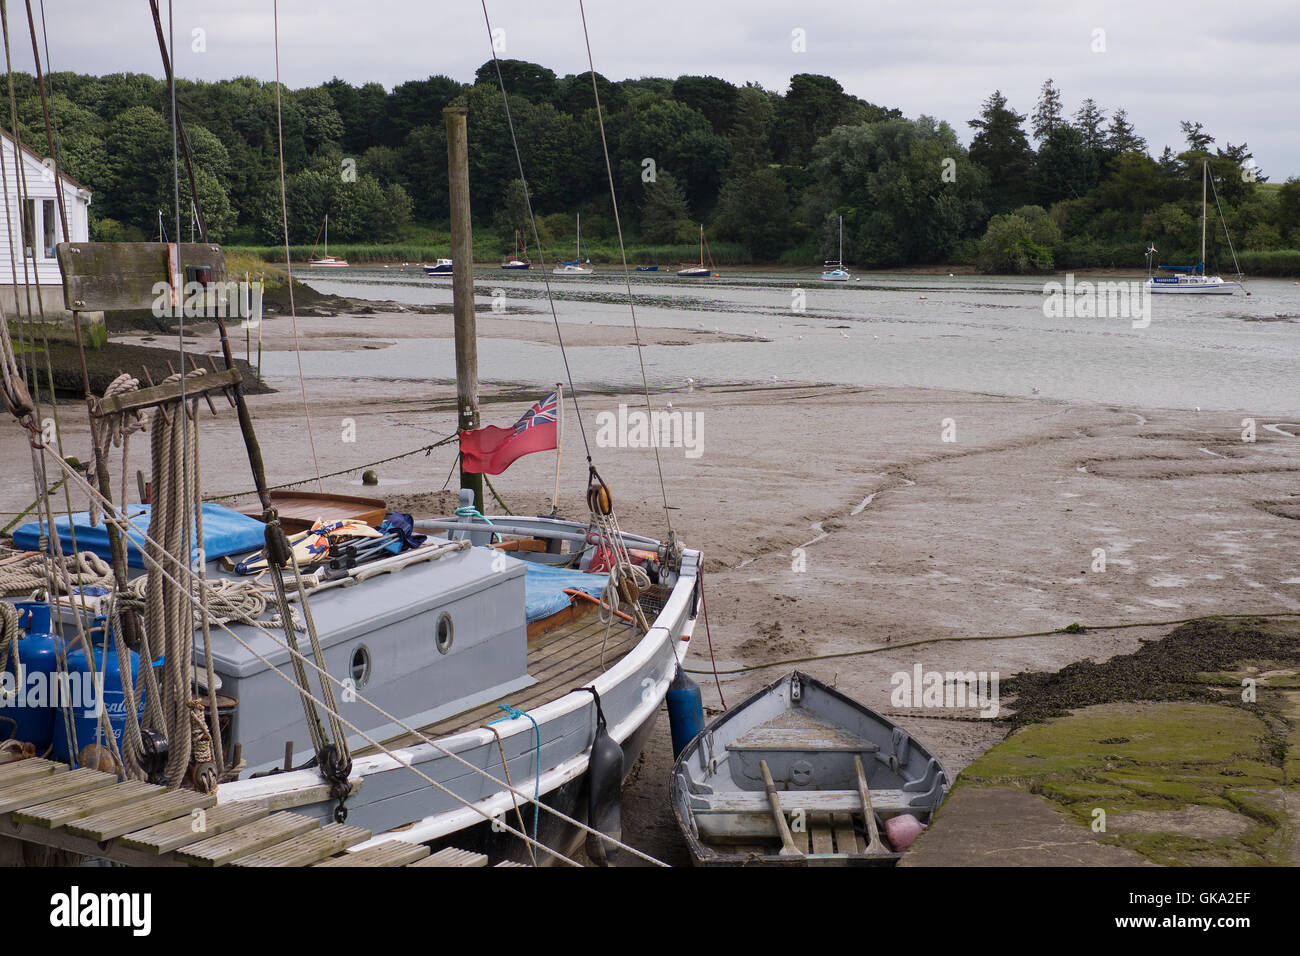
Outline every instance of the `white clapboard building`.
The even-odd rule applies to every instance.
[[[64,238],[58,202],[58,189],[62,190],[71,241],[88,242],[90,191],[62,173],[56,178],[52,166],[25,145],[17,149],[18,165],[15,161],[15,141],[7,131],[0,130],[3,158],[6,211],[0,215],[0,302],[10,316],[27,314],[27,291],[31,290],[32,314],[39,315],[36,305],[36,286],[40,286],[40,299],[47,318],[57,322],[68,318],[55,248]],[[20,188],[19,171],[25,181],[25,188]]]

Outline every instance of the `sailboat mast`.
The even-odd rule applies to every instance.
[[[1201,258],[1202,275],[1205,273],[1206,243],[1207,194],[1206,194],[1208,171],[1208,158],[1203,158],[1203,196]]]
[[[328,259],[328,213],[326,213],[324,219],[324,257]]]
[[[458,429],[461,433],[478,429],[480,424],[478,389],[476,324],[474,307],[473,258],[469,187],[466,107],[446,107],[443,112],[446,126],[450,205],[450,224],[453,266],[453,298],[455,354],[457,381]],[[461,488],[472,490],[476,507],[481,514],[484,508],[483,475],[466,471],[461,467]]]
[[[703,267],[704,262],[703,253],[703,231],[702,224],[700,224],[699,229],[700,262],[700,266]]]
[[[842,215],[839,218],[839,255],[838,264],[842,269],[843,265],[843,226]]]

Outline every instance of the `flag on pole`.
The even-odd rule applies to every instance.
[[[517,459],[526,454],[556,449],[558,445],[558,415],[559,391],[557,390],[535,403],[511,428],[489,426],[460,433],[462,467],[465,472],[498,475]]]

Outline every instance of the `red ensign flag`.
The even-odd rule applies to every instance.
[[[510,428],[491,426],[459,433],[463,470],[467,472],[498,475],[517,459],[525,454],[556,449],[558,445],[558,408],[559,396],[557,391],[536,403]]]

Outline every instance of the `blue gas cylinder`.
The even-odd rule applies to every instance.
[[[669,688],[666,695],[674,757],[679,756],[682,751],[704,728],[704,715],[701,689],[680,667],[676,676]]]
[[[0,740],[13,739],[32,743],[39,755],[48,748],[53,738],[55,712],[50,699],[51,675],[57,673],[60,641],[52,632],[50,606],[39,602],[15,602],[22,631],[15,647],[21,673],[15,673],[11,657],[3,662],[3,675],[0,682],[0,723]]]
[[[99,712],[101,707],[107,713],[109,724],[120,748],[126,719],[126,704],[119,658],[112,644],[104,640],[105,631],[97,629],[91,634],[100,640],[92,641],[93,659],[82,647],[70,652],[67,659],[70,713],[73,718],[76,745],[78,750],[103,738],[100,726]],[[68,739],[67,720],[57,718],[54,722],[54,752],[58,758],[75,764]],[[140,660],[136,652],[128,650],[130,678],[133,686],[137,686],[137,717],[143,717],[145,705],[145,691],[138,680]]]

